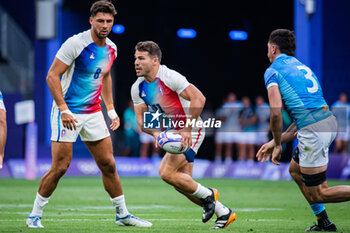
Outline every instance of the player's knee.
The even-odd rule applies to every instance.
[[[159,174],[161,178],[161,179],[170,184],[172,184],[173,180],[172,175],[171,173],[164,169],[159,169]]]
[[[102,173],[106,175],[107,174],[114,174],[116,170],[115,165],[115,161],[113,160],[109,160],[102,163],[99,163],[99,166]]]
[[[68,170],[69,164],[62,164],[53,169],[53,171],[55,175],[55,177],[59,178],[58,179],[62,177],[66,172]]]

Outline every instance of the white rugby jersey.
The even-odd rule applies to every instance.
[[[112,41],[107,38],[106,41],[106,45],[102,47],[97,46],[94,42],[91,35],[91,30],[88,30],[68,38],[58,51],[56,55],[57,58],[69,66],[65,73],[62,75],[61,82],[63,94],[66,103],[71,112],[80,114],[82,113],[87,114],[96,112],[101,110],[100,104],[102,100],[100,98],[102,87],[102,81],[103,77],[110,69],[117,55],[117,47]],[[54,100],[54,106],[57,106]]]
[[[167,116],[171,116],[172,120],[185,120],[190,106],[190,101],[186,100],[180,96],[181,92],[190,85],[190,84],[184,76],[175,71],[168,68],[164,65],[160,65],[158,72],[154,81],[148,84],[143,77],[139,77],[133,85],[131,89],[131,93],[132,99],[135,105],[145,103],[149,106],[154,110],[159,110],[159,112],[163,113]]]

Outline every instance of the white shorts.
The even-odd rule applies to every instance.
[[[319,167],[328,164],[328,157],[329,147],[333,141],[336,135],[337,128],[337,124],[336,120],[334,116],[330,116],[330,117],[315,123],[307,126],[299,130],[297,135],[299,142],[298,146],[300,151],[299,158],[300,160],[299,165],[302,167]]]
[[[6,109],[3,101],[1,99],[0,102],[0,109],[2,109],[6,111]]]
[[[82,141],[97,141],[110,136],[110,134],[103,115],[102,111],[90,114],[74,114],[74,115],[78,121],[76,124],[77,128],[76,130],[71,130],[64,128],[61,120],[59,108],[53,106],[51,114],[51,128],[52,132],[51,137],[51,141],[64,142],[75,142],[79,134]]]
[[[155,141],[153,136],[144,132],[141,132],[140,135],[140,142],[143,143],[153,143]]]

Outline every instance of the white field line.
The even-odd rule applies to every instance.
[[[194,211],[198,209],[198,207],[181,207],[166,205],[160,205],[138,206],[130,205],[129,204],[128,209],[133,210],[145,210],[160,209],[171,210],[172,213],[175,209],[175,211],[194,210]],[[54,208],[58,210],[75,211],[79,211],[100,210],[105,210],[114,209],[114,207],[112,206],[82,206],[78,208],[71,208],[70,206],[66,205],[58,205]],[[284,209],[282,208],[234,208],[233,206],[233,210],[237,212],[251,212],[272,211],[281,211]],[[26,208],[34,206],[31,204],[0,204],[0,208]],[[2,213],[1,209],[0,211],[0,215]]]
[[[159,209],[176,208],[175,206],[161,205],[155,205],[141,206],[127,205],[128,209]],[[0,204],[0,208],[24,208],[33,207],[33,204]],[[83,206],[79,207],[79,210],[83,209],[84,210],[88,210],[92,209],[96,210],[101,209],[99,210],[109,209],[113,209],[115,208],[111,205],[109,206]],[[72,210],[73,209],[74,210],[75,208],[68,208],[71,206],[67,205],[58,205],[54,207],[58,209]]]
[[[54,219],[46,218],[41,221],[46,222],[73,222],[90,221],[90,222],[95,220],[92,219]],[[201,222],[201,219],[148,219],[146,220],[153,221],[166,221],[164,222],[171,221],[176,221],[195,222]],[[284,219],[247,219],[244,221],[258,221],[266,222],[283,221],[287,221]],[[0,222],[24,222],[27,220],[25,219],[0,219]],[[112,222],[115,220],[107,219],[99,219],[97,221],[108,222]],[[215,221],[213,220],[212,220],[210,221]]]
[[[114,217],[115,219],[115,213],[113,213],[113,212],[109,214],[100,213],[94,214],[96,213],[73,213],[75,212],[69,213],[59,213],[61,214],[46,212],[44,214],[44,219],[45,217],[45,216],[49,216],[53,217],[60,216],[107,216],[113,219]],[[28,216],[29,214],[29,212],[16,212],[4,211],[0,211],[0,216],[3,215],[21,215]],[[141,214],[142,213],[135,215],[137,216],[158,216],[163,214],[155,214],[153,213]]]

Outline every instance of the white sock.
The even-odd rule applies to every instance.
[[[198,183],[197,182],[198,186],[196,190],[193,194],[195,197],[202,199],[207,197],[212,194],[212,191]]]
[[[125,201],[124,195],[120,195],[120,196],[113,198],[111,198],[112,203],[113,205],[116,209],[116,213],[118,217],[122,218],[126,217],[129,213],[126,206]]]
[[[46,197],[42,197],[38,192],[34,201],[34,203],[33,208],[31,213],[30,216],[42,216],[43,210],[43,209],[47,204],[50,198],[51,197],[44,198]]]
[[[221,202],[217,201],[215,207],[215,215],[216,213],[217,217],[220,217],[229,213],[229,209],[222,204]]]

